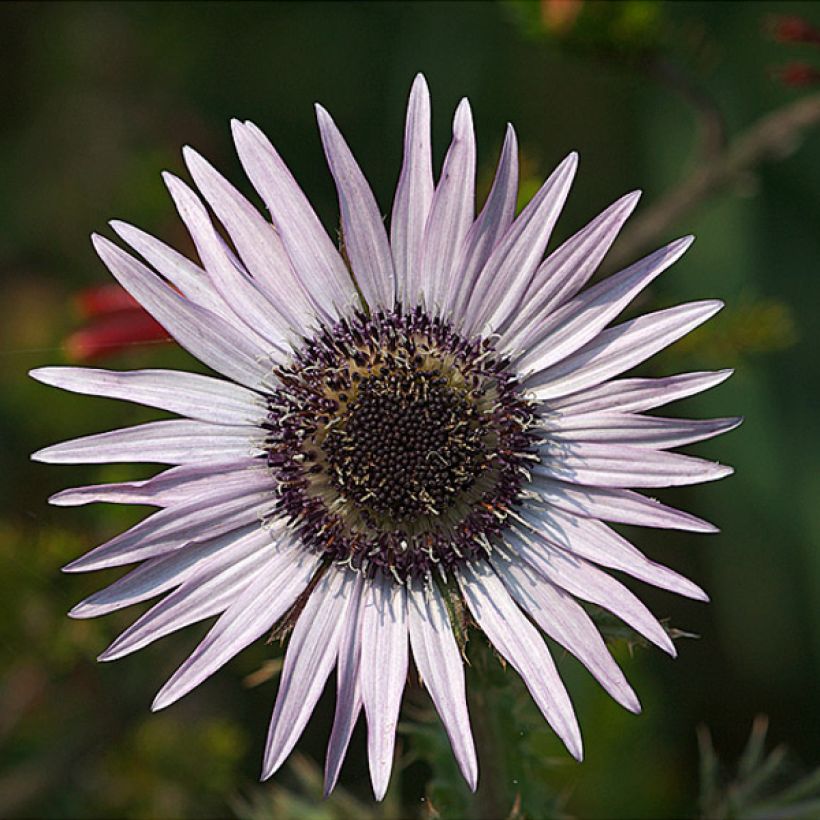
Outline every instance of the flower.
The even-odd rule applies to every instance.
[[[475,789],[478,767],[466,703],[464,669],[452,619],[459,600],[501,656],[520,674],[543,714],[575,758],[582,759],[581,736],[572,705],[538,627],[579,659],[621,705],[637,713],[640,703],[578,599],[604,607],[673,656],[676,650],[663,628],[631,592],[601,568],[615,569],[691,598],[707,600],[700,587],[645,557],[603,521],[707,532],[714,526],[633,491],[719,479],[731,468],[668,450],[735,428],[739,419],[680,421],[643,412],[718,385],[730,371],[656,378],[616,378],[713,316],[722,304],[707,300],[665,309],[606,328],[628,303],[687,250],[692,238],[679,239],[602,282],[583,289],[636,204],[638,192],[621,198],[544,259],[545,249],[575,173],[577,156],[570,153],[516,218],[517,160],[515,132],[508,126],[494,183],[478,218],[474,214],[475,145],[469,103],[460,102],[438,184],[431,170],[429,90],[419,75],[410,94],[402,167],[388,235],[369,185],[327,111],[316,107],[323,145],[338,191],[345,256],[336,248],[276,150],[255,125],[233,122],[238,157],[273,218],[270,223],[193,149],[184,149],[188,170],[233,244],[222,241],[201,199],[181,180],[166,173],[165,181],[197,248],[199,265],[133,226],[113,221],[113,229],[145,262],[97,234],[92,242],[115,277],[179,343],[225,378],[163,370],[120,372],[68,367],[35,369],[35,379],[73,391],[134,401],[184,416],[58,443],[33,455],[48,463],[155,462],[172,466],[149,480],[66,489],[50,500],[65,507],[99,501],[155,505],[160,511],[65,567],[72,573],[140,563],[135,569],[72,609],[74,618],[94,617],[165,594],[99,657],[120,658],[186,625],[219,615],[210,632],[158,693],[154,710],[174,703],[271,628],[291,632],[266,746],[262,777],[272,776],[293,749],[334,666],[338,677],[336,712],[327,754],[326,790],[332,790],[361,708],[367,717],[370,772],[377,800],[387,788],[410,652],[448,733],[464,778]]]

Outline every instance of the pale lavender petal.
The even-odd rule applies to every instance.
[[[234,138],[239,156],[246,173],[266,204],[295,271],[307,292],[311,294],[321,309],[325,319],[333,319],[357,301],[352,281],[341,257],[307,199],[278,153],[262,132],[251,123],[241,123],[235,120],[232,123]]]
[[[578,156],[572,152],[561,163],[519,215],[493,251],[478,278],[465,308],[464,325],[468,333],[483,331],[487,327],[497,332],[504,328],[517,308],[543,255],[553,229],[565,202],[577,168]]]
[[[269,350],[258,346],[241,329],[230,324],[221,317],[185,299],[164,283],[149,269],[103,237],[93,234],[92,239],[96,250],[111,272],[120,283],[178,342],[198,359],[224,375],[251,388],[257,388],[265,382],[270,370]]]
[[[185,581],[213,556],[232,546],[248,536],[255,537],[262,531],[257,523],[202,542],[190,544],[180,550],[144,562],[113,583],[83,600],[68,613],[72,618],[91,618],[98,617],[160,595]],[[236,553],[231,553],[231,561]]]
[[[299,617],[289,640],[275,706],[266,743],[262,780],[267,779],[282,765],[299,738],[323,690],[328,677],[337,659],[338,648],[351,598],[358,597],[362,575],[352,571],[331,566],[311,593]]]
[[[263,294],[244,269],[240,269],[228,253],[224,242],[217,232],[203,204],[193,191],[180,179],[166,172],[163,177],[181,218],[186,226],[213,285],[243,324],[263,337],[277,352],[284,353],[288,348],[288,323],[278,313],[277,309]]]
[[[103,661],[112,661],[128,655],[173,632],[227,610],[243,593],[271,560],[274,543],[272,535],[261,528],[238,540],[195,570],[179,588],[164,597],[121,634],[97,659]]]
[[[470,612],[495,648],[521,676],[536,703],[546,719],[574,757],[580,761],[583,756],[581,735],[571,702],[544,641],[513,600],[502,582],[489,566],[482,564],[469,564],[458,570],[458,581]]]
[[[362,613],[360,682],[363,702],[368,724],[368,759],[375,798],[381,801],[387,789],[393,762],[396,729],[408,665],[408,636],[405,588],[380,575],[367,581]]]
[[[708,533],[718,532],[718,527],[697,517],[665,505],[655,499],[645,497],[630,490],[604,487],[598,488],[575,485],[542,476],[536,466],[534,478],[528,488],[547,504],[577,515],[625,524]]]
[[[183,153],[188,168],[195,182],[221,222],[226,228],[244,266],[251,275],[272,309],[285,322],[277,325],[282,333],[289,326],[299,333],[308,332],[315,315],[310,296],[295,273],[279,236],[274,228],[245,197],[192,148],[185,146]]]
[[[99,502],[167,507],[188,502],[199,496],[212,494],[216,485],[220,492],[231,489],[236,483],[245,481],[244,473],[251,472],[270,474],[266,463],[259,459],[242,459],[223,463],[188,464],[170,468],[146,480],[92,485],[67,489],[50,496],[49,503],[58,506],[78,506]]]
[[[32,460],[48,463],[69,464],[87,463],[148,462],[170,464],[191,464],[212,461],[226,461],[255,456],[263,453],[264,432],[253,428],[209,424],[204,422],[185,420],[169,420],[148,423],[113,431],[78,438],[44,448],[31,455]]]
[[[699,420],[668,418],[614,412],[576,415],[560,415],[544,419],[541,424],[545,437],[558,442],[580,441],[619,444],[657,449],[668,449],[705,440],[735,429],[743,421],[739,417]]]
[[[165,410],[202,421],[230,425],[257,425],[264,420],[268,412],[264,399],[258,394],[234,383],[183,371],[155,370],[143,370],[120,372],[90,368],[68,367],[44,367],[30,371],[29,375],[43,383],[79,393],[121,399]]]
[[[617,379],[564,396],[551,399],[548,404],[548,412],[577,414],[599,412],[643,412],[708,390],[726,381],[733,373],[732,368],[720,371],[687,373],[661,378],[641,378]]]
[[[381,214],[370,186],[340,132],[325,109],[317,104],[316,109],[321,137],[326,157],[338,191],[342,228],[343,243],[357,283],[369,307],[392,309],[395,300],[396,284],[390,247]]]
[[[524,508],[519,511],[522,518],[538,536],[574,555],[602,566],[621,571],[650,584],[696,600],[708,601],[708,596],[700,587],[672,570],[649,560],[637,548],[600,521],[575,516],[557,509],[538,510]]]
[[[494,569],[514,599],[533,619],[544,632],[584,664],[610,695],[628,710],[636,713],[640,712],[640,704],[635,693],[609,652],[603,639],[591,619],[584,610],[570,595],[540,576],[528,565],[510,556],[505,552],[497,553],[491,559]]]
[[[117,220],[113,220],[108,223],[117,234],[190,301],[234,323],[237,317],[214,288],[207,273],[192,261],[155,237],[130,224]]]
[[[611,612],[653,643],[674,657],[677,653],[673,643],[662,626],[636,596],[618,581],[580,557],[572,556],[553,546],[546,540],[533,533],[529,535],[508,529],[504,538],[519,558],[523,558],[548,580],[578,598],[597,605]]]
[[[617,375],[642,362],[702,324],[723,308],[723,303],[715,300],[700,302],[695,302],[648,314],[626,322],[604,331],[582,348],[564,360],[528,378],[526,384],[536,398],[541,401],[569,394]]]
[[[395,195],[391,221],[391,247],[395,268],[398,292],[402,301],[408,303],[408,294],[418,292],[420,285],[420,274],[424,232],[434,191],[431,149],[429,92],[424,77],[420,74],[415,77],[408,104],[404,144],[404,160]]]
[[[693,237],[686,237],[664,247],[617,274],[608,277],[552,313],[533,317],[530,333],[521,335],[519,344],[526,352],[516,365],[521,371],[539,372],[565,358],[596,337],[603,328],[626,308],[629,303],[656,278],[682,256],[693,241]]]
[[[517,140],[513,127],[508,124],[495,177],[489,194],[480,214],[468,231],[454,275],[450,278],[447,292],[442,300],[442,314],[446,316],[452,311],[451,321],[460,323],[478,277],[494,249],[508,229],[514,216],[518,189],[518,169]]]
[[[363,609],[362,600],[365,585],[361,583],[351,597],[350,606],[344,615],[343,630],[339,644],[337,668],[337,691],[335,715],[327,751],[324,776],[324,796],[327,797],[336,785],[353,730],[362,707],[361,687],[359,674],[361,653],[361,621]]]
[[[425,230],[419,280],[417,289],[407,291],[409,305],[425,304],[430,311],[437,311],[449,287],[450,279],[457,271],[460,252],[466,236],[474,218],[475,202],[475,175],[476,151],[471,110],[467,99],[462,99],[456,111],[453,124],[453,138],[443,164],[440,178],[434,193]]]
[[[456,760],[471,790],[475,791],[478,775],[478,767],[467,707],[464,668],[462,657],[455,639],[445,603],[435,583],[424,586],[417,584],[408,593],[408,616],[410,640],[416,666],[428,690],[447,731]]]
[[[540,474],[572,483],[603,487],[624,488],[655,488],[687,485],[716,480],[732,474],[731,467],[690,456],[628,445],[580,442],[547,442],[541,447],[542,461],[539,470]]]
[[[635,191],[621,198],[599,215],[547,257],[537,270],[522,301],[522,306],[526,306],[504,334],[503,345],[507,351],[520,347],[516,339],[520,331],[527,331],[536,316],[549,314],[575,295],[591,277],[609,249],[640,198],[640,191]]]
[[[266,632],[286,613],[309,584],[321,561],[320,557],[308,551],[300,544],[282,546],[270,556],[266,564],[256,569],[255,577],[217,621],[200,644],[159,692],[152,705],[153,711],[164,708],[182,697],[220,668],[239,652]]]
[[[276,503],[275,486],[269,476],[251,474],[246,484],[225,492],[199,496],[194,500],[179,506],[158,511],[119,535],[63,567],[65,572],[84,572],[119,566],[162,555],[179,549],[192,541],[200,541],[257,522],[261,525],[262,519]]]

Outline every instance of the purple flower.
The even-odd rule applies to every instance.
[[[637,192],[620,199],[544,259],[546,246],[572,182],[578,158],[570,153],[516,218],[517,160],[515,132],[508,128],[492,190],[477,218],[474,212],[475,143],[469,104],[463,99],[454,116],[453,137],[437,184],[431,167],[429,91],[419,75],[409,98],[404,157],[388,232],[366,179],[326,110],[317,107],[322,142],[338,190],[345,255],[340,254],[275,149],[254,124],[232,123],[239,158],[272,217],[269,222],[192,148],[184,150],[188,171],[232,242],[223,241],[199,195],[170,173],[164,178],[198,251],[198,264],[133,226],[113,221],[112,228],[144,261],[95,234],[93,244],[117,280],[191,353],[225,378],[162,370],[122,372],[64,367],[33,370],[35,379],[67,390],[139,402],[183,416],[83,438],[42,449],[33,458],[50,463],[154,462],[173,466],[148,480],[77,488],[58,493],[51,502],[65,507],[99,501],[155,505],[160,511],[65,567],[70,573],[139,564],[116,582],[74,607],[72,617],[93,617],[164,595],[100,656],[117,659],[191,623],[219,615],[206,637],[159,692],[152,708],[171,705],[276,625],[292,628],[266,747],[263,778],[273,775],[295,745],[334,667],[338,675],[336,713],[326,760],[326,790],[334,788],[357,716],[364,707],[373,790],[380,800],[387,789],[410,653],[443,721],[465,779],[475,789],[478,766],[467,711],[462,657],[451,620],[458,597],[501,656],[520,674],[544,715],[574,757],[582,759],[582,741],[573,708],[539,628],[580,660],[620,704],[637,713],[639,702],[578,599],[604,607],[673,656],[676,651],[661,625],[629,590],[604,571],[608,567],[691,598],[707,600],[699,586],[648,559],[603,521],[706,532],[714,526],[633,491],[715,480],[731,469],[670,450],[735,428],[739,419],[683,421],[643,412],[718,385],[730,371],[654,379],[618,377],[710,318],[722,307],[716,300],[685,304],[608,327],[633,298],[685,252],[692,238],[677,240],[615,275],[584,289],[637,202]]]

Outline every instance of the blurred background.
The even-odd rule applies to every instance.
[[[3,282],[0,321],[0,816],[7,817],[723,817],[820,817],[820,701],[820,521],[818,313],[820,294],[820,4],[781,2],[534,2],[3,4],[0,8],[0,276]],[[331,685],[290,762],[269,784],[258,783],[261,749],[276,688],[280,645],[255,645],[181,703],[158,715],[148,712],[153,695],[206,629],[196,627],[115,664],[97,664],[94,657],[136,616],[131,610],[96,621],[71,621],[68,608],[116,576],[61,575],[60,566],[138,519],[144,510],[109,508],[50,509],[47,495],[67,486],[147,476],[152,470],[135,466],[52,467],[29,462],[29,452],[56,441],[159,417],[152,410],[55,391],[25,377],[37,365],[80,362],[112,367],[200,367],[116,291],[87,238],[114,217],[134,223],[187,251],[191,248],[158,175],[165,168],[186,177],[179,149],[192,143],[250,196],[230,141],[229,118],[251,118],[271,136],[331,231],[337,226],[336,200],[315,127],[312,103],[319,100],[331,110],[368,175],[384,213],[389,211],[400,161],[404,108],[412,77],[421,69],[432,87],[436,163],[446,151],[452,112],[461,95],[470,97],[476,121],[481,190],[486,192],[507,120],[519,130],[527,197],[570,149],[581,152],[580,171],[552,247],[626,191],[642,187],[644,199],[606,264],[610,270],[677,236],[694,232],[697,243],[635,309],[716,296],[728,304],[714,321],[642,368],[647,375],[734,366],[729,383],[672,411],[699,416],[745,414],[742,428],[694,451],[735,465],[737,475],[718,484],[663,494],[663,499],[713,521],[723,532],[710,536],[639,531],[628,533],[644,551],[695,579],[713,596],[709,606],[640,588],[653,611],[693,637],[681,638],[676,662],[610,627],[609,637],[645,708],[642,716],[625,714],[569,657],[559,659],[584,730],[587,760],[578,766],[563,752],[517,682],[471,641],[471,679],[483,692],[473,719],[496,733],[482,752],[482,792],[475,802],[461,784],[426,696],[414,685],[405,696],[399,763],[386,804],[373,806],[367,779],[362,726],[356,731],[338,795],[323,803],[318,785],[334,699]]]

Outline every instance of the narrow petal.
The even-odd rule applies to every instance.
[[[361,626],[363,609],[362,600],[365,587],[363,583],[358,585],[351,595],[350,605],[344,616],[342,633],[339,644],[337,668],[337,691],[335,715],[327,751],[324,776],[324,797],[328,796],[336,785],[354,727],[362,708],[362,699],[360,681],[361,637]]]
[[[120,372],[99,369],[72,367],[44,367],[30,371],[30,376],[43,383],[79,393],[121,399],[161,409],[201,421],[229,425],[259,425],[268,413],[264,400],[256,393],[233,383],[201,375],[179,371],[159,370],[143,370]]]
[[[536,474],[529,488],[545,503],[576,515],[624,524],[707,533],[716,533],[718,528],[706,521],[663,504],[655,499],[645,497],[630,490],[601,487],[588,487],[575,485]]]
[[[272,309],[284,321],[284,327],[294,327],[300,333],[308,332],[315,315],[310,296],[295,273],[279,236],[273,226],[206,160],[194,150],[186,146],[183,150],[185,161],[193,179],[221,222],[226,228],[244,266],[251,275]],[[279,324],[281,334],[283,327]]]
[[[686,237],[659,250],[619,273],[607,278],[549,315],[534,316],[531,333],[522,335],[518,344],[527,352],[516,365],[523,371],[538,372],[563,359],[597,336],[609,322],[619,315],[638,294],[682,256],[693,241],[693,237]]]
[[[263,435],[251,431],[255,428],[208,424],[204,422],[184,420],[170,420],[147,423],[109,432],[81,437],[44,448],[31,455],[32,460],[58,464],[150,462],[169,464],[189,464],[240,459],[262,454]]]
[[[165,708],[189,692],[273,626],[289,609],[306,588],[320,563],[320,558],[304,549],[301,544],[282,546],[271,556],[266,564],[256,570],[255,577],[218,620],[195,650],[159,692],[152,705],[153,711]]]
[[[700,587],[671,569],[651,561],[629,542],[600,521],[577,517],[557,509],[545,510],[536,510],[524,508],[519,513],[536,534],[563,550],[604,567],[621,571],[650,584],[696,600],[707,601],[708,597]]]
[[[386,792],[393,763],[396,727],[408,669],[408,638],[405,588],[380,575],[367,581],[362,616],[360,677],[363,702],[368,724],[368,754],[371,777],[375,798],[380,801]]]
[[[48,502],[56,506],[80,506],[91,503],[103,502],[121,504],[134,504],[164,507],[187,503],[200,496],[212,494],[216,485],[221,491],[228,490],[237,482],[244,482],[244,474],[248,472],[269,474],[269,469],[264,461],[257,459],[242,459],[223,463],[187,464],[165,470],[146,480],[92,485],[64,490],[51,496]]]
[[[247,537],[257,537],[261,529],[257,523],[199,543],[192,543],[180,550],[144,562],[110,585],[88,597],[74,607],[68,614],[74,618],[91,618],[98,617],[155,597],[181,584],[202,567],[203,563]],[[231,561],[236,553],[231,553]]]
[[[338,191],[344,246],[352,267],[353,273],[367,303],[370,307],[392,309],[395,300],[396,284],[391,251],[381,214],[369,184],[341,134],[330,116],[325,109],[317,104],[316,109],[319,128],[326,157]]]
[[[319,220],[312,207],[285,164],[265,135],[254,124],[232,121],[233,134],[239,156],[246,173],[269,209],[273,222],[295,271],[307,292],[312,294],[325,319],[335,319],[356,301],[355,289],[342,259]]]
[[[509,350],[518,346],[515,340],[520,331],[531,327],[536,316],[547,316],[575,295],[592,276],[640,198],[640,192],[636,191],[621,198],[558,248],[541,264],[533,277],[521,303],[524,308],[504,334],[502,345]]]
[[[408,104],[404,143],[404,160],[395,195],[391,221],[391,246],[399,296],[403,302],[408,303],[409,293],[417,292],[420,285],[420,271],[424,232],[434,191],[431,148],[429,91],[424,77],[420,74],[415,77]]]
[[[475,791],[478,775],[478,767],[467,707],[464,668],[460,652],[454,636],[445,604],[436,586],[431,584],[426,586],[417,585],[408,593],[408,616],[410,640],[416,666],[430,694],[447,731],[456,760],[471,790]]]
[[[426,226],[419,281],[408,290],[409,305],[426,304],[429,310],[436,311],[448,289],[450,280],[457,269],[461,248],[474,218],[476,149],[471,110],[467,99],[462,99],[456,111],[453,124],[453,138],[443,164],[440,179],[434,193]]]
[[[272,535],[259,527],[253,533],[236,541],[221,553],[203,564],[190,575],[179,588],[169,594],[144,614],[117,638],[98,658],[102,661],[110,661],[118,659],[141,649],[160,638],[226,610],[239,598],[269,561],[273,543]]]
[[[269,350],[258,346],[239,330],[219,316],[188,301],[166,285],[149,269],[103,237],[94,234],[92,238],[96,250],[111,272],[120,283],[178,342],[198,359],[224,375],[251,388],[256,388],[265,383],[270,371]]]
[[[553,229],[565,202],[577,168],[578,155],[572,152],[561,163],[519,215],[492,253],[480,275],[465,307],[465,326],[468,332],[481,332],[486,326],[497,332],[505,327],[516,310],[542,258]]]
[[[628,445],[580,442],[547,442],[541,447],[542,463],[537,469],[539,474],[571,483],[602,487],[625,488],[655,488],[687,485],[716,480],[730,475],[734,471],[730,467],[690,456]]]
[[[331,566],[310,594],[290,637],[266,745],[262,779],[267,779],[282,765],[300,736],[320,696],[335,662],[351,597],[358,595],[361,578],[360,574]]]
[[[718,300],[691,303],[644,315],[604,331],[579,350],[561,362],[535,374],[526,381],[526,385],[538,400],[545,400],[569,394],[617,375],[644,361],[690,332],[716,314],[724,305]]]
[[[491,254],[512,223],[517,199],[518,183],[518,154],[517,139],[513,127],[508,124],[494,181],[482,211],[469,230],[454,274],[450,279],[447,292],[442,301],[442,312],[445,316],[452,312],[452,321],[460,322],[479,276]]]
[[[502,582],[489,566],[476,564],[463,567],[459,572],[459,585],[472,615],[495,648],[521,676],[536,703],[546,719],[574,757],[580,761],[583,756],[581,735],[571,702],[544,641],[513,600]]]
[[[285,353],[288,347],[287,323],[244,270],[239,268],[228,253],[224,242],[216,230],[203,204],[193,191],[181,180],[166,172],[163,177],[181,218],[186,226],[205,269],[208,273],[213,286],[232,309],[240,322],[251,330],[259,334],[278,352]]]
[[[131,528],[64,567],[66,572],[84,572],[119,566],[162,555],[179,549],[191,542],[215,536],[254,523],[261,523],[264,516],[276,504],[275,487],[269,476],[258,474],[244,485],[236,488],[231,492],[206,494],[180,506],[164,509],[151,515]]]
[[[663,627],[633,593],[609,575],[581,558],[569,555],[536,534],[531,534],[532,538],[520,532],[508,530],[505,537],[512,550],[548,580],[577,598],[590,602],[611,612],[653,643],[674,657],[677,653],[673,644]]]
[[[578,391],[568,395],[551,399],[548,405],[549,413],[578,414],[604,412],[641,412],[659,407],[710,389],[726,381],[735,371],[727,369],[722,371],[688,373],[660,378],[642,378],[618,379]]]
[[[636,695],[608,650],[604,641],[591,619],[584,610],[571,596],[541,577],[526,564],[504,553],[495,555],[491,560],[495,570],[514,599],[533,619],[544,632],[584,664],[610,695],[628,710],[636,713],[640,711],[640,705]]]
[[[620,444],[657,449],[669,449],[705,440],[735,429],[743,420],[738,417],[700,420],[656,417],[627,413],[597,413],[578,415],[563,415],[545,419],[543,423],[546,437],[554,441],[598,442],[612,444]]]

